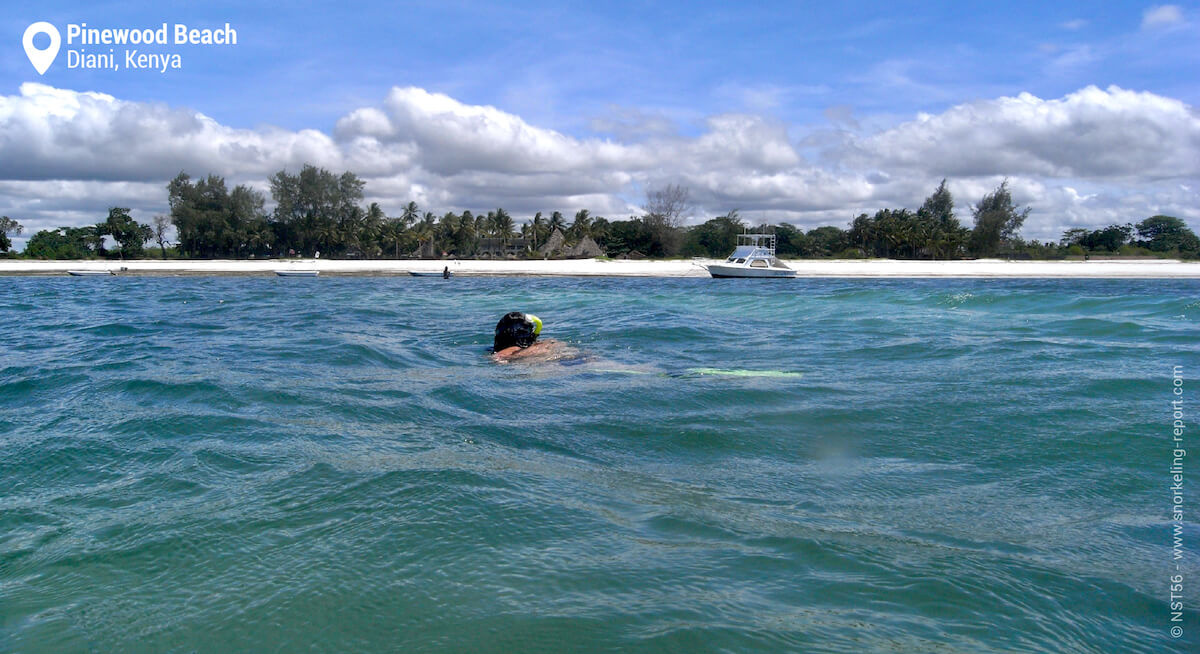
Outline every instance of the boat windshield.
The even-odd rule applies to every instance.
[[[752,246],[738,246],[735,250],[729,257],[728,261],[733,261],[737,259],[744,259],[750,256],[756,248]]]

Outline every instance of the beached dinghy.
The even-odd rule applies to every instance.
[[[108,270],[68,270],[67,273],[72,276],[111,276],[116,274],[115,272]]]
[[[318,270],[288,269],[290,270],[276,270],[275,274],[279,276],[290,277],[316,277],[320,274]]]
[[[776,235],[772,234],[742,234],[737,237],[737,245],[733,253],[723,263],[707,265],[707,269],[713,278],[791,278],[796,276],[796,271],[783,264],[775,256]]]

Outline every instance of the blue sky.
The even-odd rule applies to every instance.
[[[424,2],[313,3],[284,8],[241,2],[171,3],[9,2],[0,23],[7,47],[0,50],[0,94],[16,103],[28,81],[75,93],[94,91],[110,96],[124,106],[88,120],[119,121],[136,110],[200,113],[246,138],[274,127],[294,134],[313,129],[336,140],[328,163],[349,162],[346,118],[361,109],[386,107],[393,89],[415,88],[462,105],[446,111],[469,115],[472,107],[490,107],[537,132],[536,138],[563,136],[567,150],[603,140],[631,148],[607,168],[567,168],[599,182],[557,194],[540,183],[513,201],[518,210],[596,201],[602,211],[634,210],[641,187],[674,179],[692,183],[710,215],[738,204],[763,219],[786,219],[804,226],[889,203],[915,203],[945,175],[967,196],[1008,175],[1034,209],[1039,193],[1059,193],[1045,208],[1064,215],[1038,228],[1048,236],[1065,225],[1103,223],[1122,212],[1195,205],[1196,182],[1181,192],[1159,173],[1139,179],[1135,171],[1092,171],[1061,160],[1014,171],[967,166],[898,171],[876,162],[896,157],[854,158],[892,129],[976,103],[993,103],[1025,93],[1044,101],[1070,99],[1066,130],[1096,129],[1090,106],[1104,106],[1126,132],[1161,98],[1180,104],[1161,133],[1176,131],[1190,149],[1200,87],[1200,9],[1195,2],[1010,3],[733,3],[699,2],[514,3]],[[104,27],[156,27],[163,22],[215,28],[229,22],[238,32],[239,45],[150,48],[182,54],[185,69],[174,72],[68,70],[61,58],[41,77],[19,47],[24,28],[36,20]],[[430,176],[427,141],[397,133],[393,106],[389,136],[376,144],[418,153],[363,176],[379,178],[379,199],[427,198],[433,210],[502,204],[505,190],[555,171],[505,170],[502,165],[477,167],[465,160]],[[674,171],[662,160],[647,164],[638,144],[699,145],[707,135],[724,135],[713,118],[738,115],[756,121],[751,131],[796,153],[761,163],[749,155],[739,173],[765,175],[736,190],[702,182],[713,166]],[[29,188],[8,194],[0,185],[0,211],[24,214],[29,224],[76,221],[106,201],[125,201],[144,213],[156,211],[149,191],[98,187],[58,211],[28,204]],[[847,189],[863,183],[879,187],[790,208],[787,194],[771,198],[757,191],[784,172],[814,183],[828,176]],[[36,174],[0,165],[0,178],[27,183],[121,181],[108,172],[46,162]],[[409,103],[432,102],[425,95],[401,98],[404,128],[436,141],[426,124],[413,124]],[[1139,99],[1071,96],[1090,86],[1147,94]],[[219,167],[222,174],[247,183],[263,177],[255,167]],[[0,155],[26,155],[34,146],[4,152],[4,130],[26,129],[0,115]],[[1027,121],[1010,138],[1019,148],[1034,135],[1054,139]],[[157,184],[153,170],[129,171],[127,184]],[[1070,194],[1094,198],[1092,208],[1059,206]],[[179,170],[166,155],[157,158],[163,183]],[[983,142],[997,117],[983,118],[977,131]],[[1009,109],[989,104],[975,113],[1003,115]],[[185,152],[177,156],[179,166],[197,165]],[[1170,185],[1172,202],[1155,202]],[[1196,150],[1163,154],[1186,159]],[[437,115],[420,110],[424,120],[437,122]]]
[[[1065,3],[879,3],[775,2],[748,6],[718,2],[499,3],[425,2],[307,3],[289,11],[242,2],[160,3],[17,2],[7,10],[2,28],[15,43],[32,20],[105,26],[156,26],[163,22],[216,27],[228,21],[239,31],[239,45],[225,49],[190,45],[184,73],[105,74],[54,67],[39,81],[60,87],[100,91],[131,100],[158,101],[195,108],[229,125],[247,127],[264,122],[290,128],[329,128],[346,111],[379,100],[390,87],[412,85],[448,94],[466,103],[495,105],[538,124],[566,130],[587,129],[588,119],[612,106],[635,107],[687,119],[728,111],[764,111],[798,123],[819,120],[825,107],[844,104],[865,115],[937,111],[954,103],[1027,91],[1041,97],[1058,97],[1089,84],[1151,91],[1197,104],[1200,52],[1195,29],[1148,33],[1139,28],[1150,2]],[[17,47],[6,52],[0,84],[7,90],[38,77]]]

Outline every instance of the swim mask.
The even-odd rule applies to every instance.
[[[542,328],[542,321],[536,316],[519,312],[511,312],[503,317],[496,325],[495,332],[493,351],[498,352],[504,349],[515,345],[521,348],[526,348],[533,344],[536,340]]]

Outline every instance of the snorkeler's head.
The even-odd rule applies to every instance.
[[[522,348],[526,348],[533,344],[542,330],[542,321],[536,316],[519,312],[512,312],[505,315],[496,325],[493,351],[498,352],[514,345]]]

